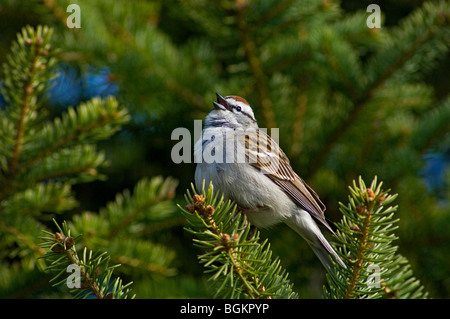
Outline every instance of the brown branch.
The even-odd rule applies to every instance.
[[[264,15],[256,22],[255,27],[258,28],[263,26],[267,24],[268,21],[280,14],[284,12],[294,1],[295,0],[284,0],[286,1],[281,1],[279,2],[273,7]]]
[[[20,170],[23,172],[56,151],[70,144],[83,136],[83,134],[87,134],[92,131],[98,128],[104,127],[108,123],[112,122],[118,118],[120,111],[112,113],[109,117],[102,109],[101,117],[99,121],[85,127],[77,127],[73,133],[73,134],[68,135],[57,143],[48,146],[48,147],[32,158],[29,159],[21,165]]]
[[[365,206],[359,206],[357,209],[360,214],[364,214],[366,217],[364,221],[360,236],[359,242],[356,259],[353,264],[352,267],[350,281],[345,292],[344,299],[348,299],[352,298],[352,296],[356,288],[357,283],[362,270],[364,256],[367,249],[367,241],[369,234],[369,228],[371,224],[371,220],[373,212],[368,210]]]
[[[5,187],[6,190],[5,194],[11,193],[15,190],[24,188],[30,185],[44,181],[73,175],[77,175],[83,173],[93,176],[97,175],[98,171],[92,167],[92,163],[88,163],[88,164],[76,167],[71,167],[68,169],[63,169],[58,171],[50,172],[46,174],[37,176],[31,179],[19,182],[16,182],[14,186]]]
[[[29,74],[24,84],[23,91],[22,90],[23,100],[22,98],[23,103],[20,107],[20,113],[18,123],[16,127],[15,142],[13,151],[13,155],[8,166],[9,168],[10,176],[15,174],[19,163],[21,151],[23,145],[23,141],[27,119],[27,116],[32,106],[31,103],[31,98],[34,91],[34,87],[32,79],[36,73],[39,56],[39,50],[43,40],[41,37],[38,37],[34,46],[34,55],[32,59]],[[28,41],[27,44],[32,45]]]
[[[93,278],[87,271],[83,264],[80,260],[77,253],[74,248],[75,241],[73,237],[67,237],[63,234],[56,232],[55,235],[55,244],[51,250],[56,253],[63,253],[66,257],[69,263],[70,264],[74,264],[78,266],[80,271],[80,275],[83,280],[81,284],[83,288],[89,288],[98,299],[106,299],[110,297],[109,294],[105,296],[96,282],[95,277]]]
[[[48,10],[52,12],[57,19],[65,26],[66,26],[67,20],[67,15],[65,11],[62,6],[61,6],[54,0],[43,0],[43,4],[48,8]],[[75,31],[78,29],[76,28],[72,28],[71,31]]]
[[[307,98],[306,94],[300,93],[297,99],[297,106],[295,110],[294,118],[294,122],[292,128],[292,132],[291,155],[295,158],[300,154],[302,146],[303,128],[304,115],[306,111],[307,103]]]
[[[250,70],[254,77],[255,81],[254,85],[262,111],[266,127],[272,128],[277,127],[274,114],[272,110],[267,84],[267,79],[263,71],[260,60],[258,56],[256,46],[250,35],[249,28],[246,18],[246,13],[247,5],[242,1],[236,0],[236,10],[237,30],[244,48],[246,58],[250,68]]]
[[[176,269],[172,268],[168,268],[158,264],[150,263],[145,262],[136,258],[129,257],[124,255],[119,255],[121,256],[113,257],[114,260],[117,260],[118,263],[122,265],[127,265],[130,267],[136,268],[137,269],[141,269],[148,272],[157,273],[161,274],[165,276],[174,276],[176,273]]]
[[[143,205],[141,205],[128,212],[124,219],[121,220],[114,228],[110,230],[107,236],[108,240],[114,238],[122,229],[126,227],[137,218],[138,215],[144,211],[165,200],[169,200],[174,197],[174,193],[175,185],[166,193],[162,192]]]
[[[332,150],[334,145],[346,134],[352,125],[358,118],[360,114],[372,97],[378,88],[379,88],[399,69],[412,57],[415,52],[437,32],[435,28],[430,28],[426,34],[415,41],[412,46],[401,55],[376,79],[370,84],[358,98],[354,99],[354,105],[353,110],[348,113],[348,115],[330,135],[319,153],[314,159],[306,173],[305,179],[312,177],[320,167],[322,167]]]
[[[216,223],[213,216],[214,214],[214,207],[210,205],[206,206],[204,204],[204,199],[202,195],[195,194],[193,197],[193,204],[186,207],[188,211],[193,212],[197,211],[204,219],[213,233],[220,237],[221,241],[217,243],[217,246],[223,247],[223,250],[230,260],[233,266],[233,271],[240,279],[241,283],[242,283],[247,294],[254,299],[260,297],[261,293],[265,291],[265,287],[262,286],[256,289],[250,285],[249,280],[246,275],[245,269],[249,267],[244,261],[240,262],[237,257],[234,248],[235,244],[239,238],[239,234],[234,234],[232,238],[228,233],[223,233],[220,227]],[[256,287],[260,286],[258,278],[254,276],[250,278]],[[267,297],[271,300],[271,295]]]
[[[0,202],[6,198],[11,189],[10,186],[18,170],[25,132],[27,121],[27,116],[32,106],[31,103],[32,103],[31,99],[34,91],[33,79],[37,71],[38,63],[41,51],[40,49],[43,42],[42,37],[38,36],[35,41],[33,51],[32,49],[33,56],[28,74],[24,84],[22,94],[23,96],[22,101],[22,105],[20,105],[20,112],[15,134],[15,143],[13,148],[13,152],[8,164],[8,170],[5,175],[6,179],[0,191]],[[25,39],[27,45],[30,46],[34,43],[29,39]]]
[[[17,229],[17,228],[10,225],[5,222],[0,222],[0,229],[5,230],[11,234],[16,237],[15,241],[19,241],[25,244],[34,251],[37,255],[41,256],[45,254],[45,250],[34,243],[35,242],[28,237],[22,232]]]
[[[198,94],[179,84],[176,80],[172,78],[168,78],[165,82],[167,89],[177,95],[180,98],[186,102],[194,106],[199,110],[203,112],[209,112],[210,110],[206,105],[203,97]],[[160,75],[164,74],[168,75],[166,71],[159,68],[155,68],[156,71],[160,71]]]

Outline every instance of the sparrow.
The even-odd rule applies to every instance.
[[[325,219],[324,212],[326,208],[315,191],[302,180],[293,169],[288,158],[278,145],[264,130],[259,128],[252,108],[244,98],[232,95],[224,97],[216,92],[217,101],[213,103],[214,108],[206,117],[201,137],[195,144],[194,151],[194,157],[197,164],[195,172],[195,187],[200,191],[204,185],[213,184],[214,188],[219,190],[226,200],[233,200],[247,217],[251,224],[259,228],[267,228],[276,224],[283,222],[304,238],[326,269],[332,266],[331,258],[345,268],[344,263],[321,232],[319,225],[323,226],[333,233],[332,229]]]

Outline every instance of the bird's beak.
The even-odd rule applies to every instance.
[[[230,108],[228,103],[225,99],[224,97],[217,93],[216,94],[217,98],[217,102],[213,102],[214,108],[217,110],[222,110],[226,109],[229,110]]]

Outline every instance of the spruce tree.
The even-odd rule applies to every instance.
[[[102,99],[96,98],[69,109],[59,117],[51,118],[43,103],[53,75],[52,68],[55,64],[54,49],[51,39],[52,30],[47,27],[24,28],[13,45],[4,67],[5,77],[2,90],[7,106],[1,110],[0,197],[1,206],[0,229],[2,250],[1,277],[2,297],[22,297],[28,288],[47,277],[45,270],[62,284],[68,279],[64,275],[69,264],[74,264],[81,269],[83,289],[74,293],[77,297],[121,298],[129,296],[120,278],[112,279],[113,266],[108,265],[110,260],[139,272],[164,276],[172,276],[176,269],[169,267],[174,257],[170,249],[141,238],[129,236],[129,233],[144,232],[141,224],[161,221],[173,211],[170,201],[173,196],[177,182],[170,178],[155,177],[150,180],[145,178],[136,184],[132,196],[128,190],[117,195],[116,199],[98,213],[85,212],[74,217],[70,224],[65,222],[62,229],[57,223],[56,233],[50,230],[55,226],[50,222],[52,217],[59,218],[78,205],[71,186],[101,178],[100,169],[107,163],[103,152],[97,150],[96,142],[110,137],[129,120],[128,112],[112,97]],[[85,247],[76,246],[80,235],[83,235],[81,242]]]
[[[341,203],[340,211],[344,214],[341,222],[337,224],[338,231],[335,237],[335,243],[339,248],[339,252],[347,263],[347,267],[340,267],[336,265],[330,272],[327,279],[327,285],[324,290],[325,298],[342,299],[359,299],[363,298],[378,299],[382,298],[391,299],[413,299],[426,298],[428,294],[418,280],[413,277],[408,261],[402,256],[397,254],[398,247],[393,245],[393,241],[398,239],[393,232],[397,227],[398,219],[394,218],[397,206],[385,207],[394,201],[397,195],[392,195],[382,189],[382,183],[377,183],[376,177],[368,188],[364,182],[360,177],[358,185],[355,180],[350,188],[349,204],[345,205]]]
[[[193,178],[194,163],[175,164],[170,157],[172,146],[179,141],[170,141],[171,132],[180,126],[193,131],[193,120],[203,119],[210,110],[216,93],[241,95],[251,103],[261,127],[279,128],[280,143],[290,159],[294,169],[316,190],[327,207],[326,216],[336,223],[353,211],[353,206],[339,206],[339,202],[347,203],[347,185],[360,176],[366,182],[377,176],[384,186],[399,194],[395,201],[398,207],[389,224],[398,225],[395,260],[387,261],[412,279],[411,268],[427,289],[397,293],[397,297],[429,296],[444,297],[449,295],[447,257],[448,246],[449,184],[448,168],[430,188],[424,177],[431,162],[426,159],[437,154],[445,158],[449,148],[450,105],[448,95],[449,5],[447,1],[430,1],[409,9],[402,18],[386,5],[381,4],[381,28],[369,28],[366,22],[370,13],[357,1],[354,13],[343,10],[351,4],[323,0],[247,1],[156,0],[152,1],[78,1],[81,11],[81,29],[67,27],[67,1],[8,1],[0,9],[2,29],[0,59],[8,64],[1,75],[2,98],[0,102],[1,228],[1,296],[43,296],[62,292],[42,285],[48,277],[35,266],[44,269],[43,248],[39,246],[41,231],[59,232],[51,220],[65,221],[76,239],[79,257],[84,250],[109,253],[111,265],[123,264],[114,271],[126,283],[133,281],[132,293],[139,297],[209,297],[204,265],[196,263],[196,255],[205,253],[193,248],[191,242],[203,229],[191,228],[175,205],[185,206],[181,191],[175,194],[176,177],[181,190],[189,189]],[[259,232],[262,244],[267,237],[273,260],[279,260],[284,278],[298,297],[321,297],[324,273],[306,245],[300,244],[297,236],[281,227]],[[60,50],[45,57],[45,49],[40,53],[36,77],[27,94],[20,77],[31,73],[32,57],[14,51],[8,61],[5,57],[16,34],[25,24],[45,24],[53,27],[52,43],[57,43]],[[54,66],[58,70],[69,68],[75,72],[59,72],[66,91],[74,95],[71,105],[59,105],[57,109],[41,96],[44,92],[53,93],[61,86],[48,89]],[[92,98],[82,88],[117,84],[116,98]],[[99,81],[86,81],[93,69],[100,70],[109,70]],[[29,117],[21,125],[21,110],[28,110]],[[37,105],[22,106],[26,99]],[[245,296],[245,290],[241,290],[233,296]],[[28,128],[18,135],[20,125]],[[194,235],[182,230],[187,226]],[[358,182],[352,189],[363,188]],[[112,122],[102,122],[102,115]],[[188,215],[188,223],[196,215]]]
[[[268,240],[261,240],[259,232],[250,226],[246,219],[237,209],[235,204],[230,201],[226,202],[219,196],[219,192],[215,192],[211,183],[206,191],[204,186],[202,194],[196,194],[194,186],[191,190],[195,193],[188,192],[186,198],[187,206],[182,210],[189,223],[187,230],[195,236],[194,243],[202,252],[198,257],[200,262],[206,268],[205,273],[209,274],[209,280],[214,288],[211,292],[215,298],[228,298],[237,299],[241,298],[258,299],[264,298],[269,299],[276,298],[289,299],[296,298],[297,294],[292,289],[292,285],[289,281],[286,272],[282,267],[278,258],[273,258]]]

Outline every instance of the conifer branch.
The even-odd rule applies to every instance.
[[[448,125],[450,122],[450,95],[436,108],[427,113],[418,124],[412,135],[410,142],[410,146],[418,150],[423,154],[440,140],[445,137],[445,135],[449,133],[450,129]]]
[[[8,166],[9,166],[9,172],[15,173],[19,162],[20,154],[23,142],[23,137],[25,129],[26,121],[26,116],[29,111],[30,106],[29,105],[31,96],[33,89],[30,85],[31,80],[27,78],[25,85],[23,95],[23,104],[20,108],[20,113],[18,123],[16,126],[15,142],[14,145],[13,155]],[[34,61],[31,61],[30,77],[34,76],[36,66],[36,62],[37,58],[35,58]]]
[[[325,298],[343,298],[347,299],[372,298],[426,298],[427,296],[419,282],[415,279],[405,258],[396,254],[398,247],[391,244],[397,238],[392,232],[399,227],[394,224],[399,220],[392,218],[397,207],[386,207],[398,196],[389,194],[381,189],[383,183],[377,183],[376,176],[368,189],[360,177],[358,185],[354,182],[350,189],[349,204],[346,206],[340,202],[340,209],[343,214],[341,222],[337,224],[336,242],[337,250],[343,260],[347,260],[347,268],[335,267],[327,274],[327,285],[324,289]]]
[[[204,204],[204,199],[202,195],[195,194],[192,199],[193,207],[189,206],[188,210],[193,213],[197,211],[199,215],[203,217],[208,226],[218,238],[220,238],[221,242],[216,244],[216,248],[220,247],[225,253],[229,259],[230,259],[233,271],[240,279],[247,294],[253,299],[258,297],[258,293],[249,282],[249,278],[244,274],[244,269],[249,267],[244,263],[246,262],[240,263],[237,257],[233,247],[236,242],[239,238],[239,234],[234,234],[232,239],[228,233],[223,233],[215,221],[213,216],[214,212],[214,207],[210,205],[206,206]]]
[[[170,75],[164,67],[158,62],[153,65],[153,71],[163,80],[164,84],[168,91],[174,94],[183,101],[184,101],[202,111],[208,110],[205,107],[205,102],[202,96],[194,91],[189,89],[186,85],[181,84],[179,80],[175,77]],[[134,47],[138,50],[144,50],[147,52],[148,48],[146,47],[144,48],[140,47],[140,42],[136,40],[136,34],[113,21],[112,23],[109,23],[108,27],[113,31],[112,34],[117,37],[119,37],[126,43],[125,47]]]
[[[180,84],[179,84],[177,80],[172,78],[167,78],[166,83],[167,89],[175,94],[182,100],[194,106],[199,110],[204,111],[206,110],[205,105],[205,100],[199,95]],[[161,70],[162,73],[165,70]]]
[[[192,196],[189,191],[186,196],[187,205],[185,209],[181,208],[190,225],[186,230],[194,235],[194,245],[202,250],[199,259],[206,269],[204,273],[211,273],[210,281],[216,286],[215,297],[234,298],[293,298],[297,296],[293,291],[286,272],[280,266],[278,259],[272,260],[272,254],[266,241],[259,243],[259,231],[253,229],[237,210],[235,204],[218,199],[218,194],[214,194],[212,184],[207,191],[203,190],[203,195],[196,194]]]
[[[78,204],[71,191],[70,183],[63,183],[57,182],[55,183],[41,183],[32,188],[29,188],[20,192],[15,192],[12,196],[8,198],[8,205],[4,206],[3,214],[7,214],[25,216],[37,216],[39,212],[45,211],[46,212],[58,213],[73,208]]]
[[[174,208],[172,201],[178,181],[170,177],[166,178],[157,176],[150,179],[143,178],[135,186],[132,194],[127,190],[117,195],[115,201],[109,203],[97,213],[85,212],[74,217],[70,225],[75,234],[83,234],[83,244],[91,249],[104,249],[109,251],[112,260],[136,271],[167,276],[174,276],[178,271],[171,265],[175,257],[173,250],[160,244],[156,244],[147,239],[143,239],[143,233],[144,225],[151,224],[155,221],[165,221],[172,216]]]
[[[142,215],[154,207],[172,199],[175,195],[175,189],[179,182],[172,178],[163,179],[160,175],[151,180],[143,179],[139,181],[135,188],[133,197],[131,199],[127,192],[116,197],[116,202],[109,204],[106,209],[101,212],[100,214],[109,215],[110,220],[113,214],[116,220],[109,231],[107,237],[110,239],[115,237],[119,233],[125,229],[141,215]],[[164,214],[163,212],[159,212],[160,215]]]
[[[94,98],[87,102],[83,103],[75,109],[69,108],[67,112],[63,114],[62,118],[57,118],[51,123],[47,123],[36,135],[35,140],[40,144],[31,156],[25,162],[21,164],[21,171],[25,171],[38,163],[53,153],[63,148],[74,144],[78,141],[86,142],[89,139],[99,134],[106,135],[112,134],[120,127],[118,126],[124,124],[128,121],[129,116],[125,110],[121,108],[116,99],[112,97],[107,97],[106,99]]]
[[[294,158],[301,152],[302,145],[301,141],[303,136],[304,118],[307,106],[307,96],[303,93],[299,93],[295,110],[295,116],[294,121],[292,127],[292,134],[291,153]]]
[[[258,95],[259,100],[259,104],[261,107],[266,127],[274,128],[277,127],[269,96],[267,84],[267,79],[262,68],[261,62],[258,56],[255,44],[251,37],[249,28],[246,17],[247,4],[239,0],[235,1],[237,29],[244,47],[246,57],[251,71],[255,79],[254,88]]]
[[[104,156],[97,153],[91,142],[109,137],[128,121],[129,116],[113,97],[103,99],[95,98],[75,108],[71,108],[59,118],[45,122],[46,111],[38,108],[52,78],[51,69],[55,63],[52,47],[50,41],[52,33],[51,29],[39,26],[36,30],[30,27],[24,28],[12,46],[12,51],[4,65],[5,80],[2,92],[9,104],[4,112],[2,129],[8,131],[13,129],[15,133],[6,132],[10,137],[3,140],[1,161],[3,172],[0,176],[0,203],[16,191],[21,191],[32,183],[52,180],[62,177],[78,178],[80,180],[91,180],[99,176],[96,168],[104,163]]]
[[[112,272],[120,265],[109,266],[110,257],[105,253],[98,253],[94,254],[93,251],[89,251],[85,248],[81,257],[79,256],[75,246],[77,238],[71,237],[71,232],[66,222],[63,222],[62,228],[55,222],[59,231],[55,233],[44,231],[42,247],[48,251],[42,258],[48,263],[47,270],[55,275],[50,282],[56,282],[53,286],[64,284],[75,286],[70,288],[77,298],[87,298],[93,295],[96,299],[125,299],[131,297],[129,287],[133,282],[123,285],[120,278],[112,279]],[[79,271],[80,278],[66,278],[65,274],[70,273],[68,266],[71,266]]]
[[[17,228],[13,226],[2,221],[0,221],[0,229],[5,230],[10,234],[16,238],[21,244],[24,244],[33,251],[34,251],[35,254],[39,256],[44,254],[45,250],[41,247],[40,247],[26,234],[21,231]]]
[[[266,119],[278,121],[293,166],[304,168],[298,174],[314,182],[333,211],[332,197],[342,197],[341,186],[358,171],[363,175],[378,174],[391,186],[399,184],[400,209],[408,210],[399,224],[390,192],[378,190],[379,182],[367,187],[358,179],[351,188],[349,202],[340,207],[344,217],[339,224],[334,246],[348,267],[330,270],[324,290],[325,298],[427,298],[426,290],[414,276],[409,261],[398,253],[394,235],[402,237],[408,253],[436,296],[445,296],[445,247],[431,244],[447,234],[445,196],[448,185],[441,174],[442,184],[423,191],[432,183],[428,168],[446,161],[444,151],[449,132],[450,100],[442,97],[443,74],[436,63],[448,55],[449,1],[427,1],[395,27],[367,28],[365,7],[352,14],[333,1],[272,0],[180,1],[117,2],[111,12],[105,1],[83,1],[82,9],[83,28],[67,28],[64,0],[12,1],[6,8],[6,20],[26,11],[41,21],[41,13],[51,16],[65,52],[58,57],[82,64],[107,66],[115,77],[91,80],[92,72],[83,72],[81,81],[62,72],[60,85],[78,97],[98,91],[99,85],[120,79],[118,96],[131,110],[133,126],[106,148],[114,160],[131,138],[134,144],[126,146],[127,156],[120,165],[141,165],[132,171],[145,171],[148,163],[134,162],[145,148],[171,148],[161,144],[171,127],[185,126],[189,118],[203,118],[211,109],[207,100],[218,90],[247,98],[263,125],[277,127]],[[173,189],[165,179],[138,182],[134,189],[126,190],[97,212],[76,213],[77,201],[71,187],[78,183],[101,179],[106,157],[96,146],[97,141],[109,138],[129,117],[115,99],[96,99],[62,110],[62,116],[50,113],[56,90],[48,91],[55,51],[45,35],[41,45],[35,36],[38,28],[24,28],[4,65],[0,89],[0,296],[7,298],[37,298],[60,297],[61,289],[49,289],[48,276],[41,271],[47,263],[63,289],[68,276],[67,264],[79,265],[83,288],[73,291],[77,297],[109,297],[112,291],[104,287],[115,280],[98,280],[107,265],[121,263],[121,268],[113,268],[131,277],[142,298],[166,297],[287,298],[297,297],[279,259],[273,257],[268,241],[261,240],[258,231],[248,225],[238,209],[203,191],[203,204],[195,209],[193,196],[186,195],[188,204],[182,215],[174,215]],[[66,214],[70,214],[71,237],[64,228],[46,234],[55,251],[36,243],[50,216]],[[295,282],[303,297],[317,296],[308,285],[317,278]],[[184,259],[191,244],[196,246],[202,277],[197,264]],[[77,252],[78,260],[60,245],[76,238]],[[280,249],[286,265],[299,256],[295,251]],[[179,241],[179,226],[185,225],[193,242]],[[381,7],[392,22],[399,15],[386,6]],[[117,186],[113,176],[101,193]],[[153,142],[136,137],[151,131]],[[276,251],[287,242],[275,240],[272,247]],[[306,259],[296,278],[305,276]],[[41,103],[46,92],[51,93],[48,105]],[[438,153],[431,161],[424,153],[432,151]],[[165,159],[152,159],[166,168]],[[83,208],[93,205],[88,198]],[[425,78],[433,70],[433,80]],[[420,231],[420,238],[410,234]],[[401,229],[404,222],[410,231]],[[215,294],[206,293],[210,286]],[[120,181],[130,184],[125,176]]]
[[[24,34],[25,35],[18,37],[18,42],[23,48],[28,47],[28,61],[24,61],[28,67],[28,69],[21,70],[25,75],[23,79],[22,97],[20,100],[18,125],[17,123],[16,128],[15,140],[13,154],[8,170],[14,174],[17,168],[23,143],[23,139],[29,114],[29,113],[36,105],[36,101],[33,97],[40,93],[39,91],[35,93],[37,84],[38,72],[43,72],[49,63],[48,54],[49,56],[49,43],[44,43],[44,36],[48,39],[51,35],[51,29],[39,27],[34,34],[34,29],[28,28]],[[14,62],[11,63],[14,57],[10,57],[11,69]]]
[[[17,122],[14,126],[14,138],[11,155],[5,168],[5,179],[0,186],[0,202],[5,198],[8,191],[8,186],[14,178],[17,173],[23,146],[25,142],[24,137],[28,122],[33,120],[36,116],[38,102],[37,98],[45,91],[48,86],[44,81],[49,79],[48,70],[56,62],[52,56],[52,49],[49,41],[53,31],[47,27],[40,26],[35,30],[29,26],[23,29],[17,40],[12,47],[12,53],[8,56],[7,61],[3,66],[5,77],[2,93],[10,108],[11,114],[11,120]]]
[[[384,48],[368,65],[368,70],[365,72],[369,73],[367,80],[367,84],[360,94],[356,95],[352,100],[353,107],[347,116],[329,136],[324,145],[311,164],[308,172],[308,176],[313,176],[316,171],[322,166],[332,151],[334,146],[348,131],[359,117],[360,114],[370,101],[377,90],[397,72],[425,45],[433,40],[437,33],[443,30],[448,26],[449,20],[448,15],[441,11],[440,5],[433,6],[429,5],[422,9],[418,9],[417,13],[407,18],[408,23],[423,23],[417,18],[418,12],[432,17],[431,25],[416,27],[412,25],[407,26],[402,32],[414,34],[413,42],[399,48],[391,48],[397,46],[395,39]],[[392,54],[393,51],[396,56],[393,60],[387,59],[390,63],[386,66],[383,58],[383,67],[379,67],[376,59],[388,55]],[[416,28],[426,29],[420,36],[416,35]],[[360,79],[363,83],[365,79]]]
[[[60,22],[62,24],[66,27],[67,17],[65,9],[54,0],[43,0],[43,4],[49,9]],[[75,31],[76,29],[77,28],[73,28],[70,30]]]
[[[346,291],[343,299],[350,299],[355,290],[357,285],[360,278],[361,273],[364,259],[366,251],[368,250],[369,230],[372,220],[373,210],[366,206],[361,205],[356,208],[358,214],[365,215],[362,228],[359,237],[358,247],[356,252],[356,256],[355,260],[352,260],[351,274],[349,283]],[[370,201],[374,201],[374,194],[372,189],[368,189],[367,192]]]
[[[260,17],[256,23],[254,25],[256,29],[262,27],[268,22],[275,17],[281,14],[287,9],[291,6],[294,1],[295,0],[282,0],[284,1],[279,1],[273,8],[267,11],[264,15]]]
[[[36,258],[45,254],[45,248],[37,246],[38,230],[46,228],[40,221],[48,219],[47,213],[58,214],[73,208],[78,204],[71,191],[71,185],[79,181],[92,180],[99,177],[97,168],[105,163],[104,155],[97,152],[94,142],[109,137],[121,127],[128,119],[128,113],[112,98],[91,100],[75,109],[71,108],[61,118],[49,119],[45,108],[40,107],[51,84],[53,64],[57,61],[53,58],[54,52],[51,43],[52,29],[40,26],[33,28],[28,26],[24,28],[12,45],[11,52],[3,66],[5,76],[1,92],[7,103],[0,111],[0,165],[0,236],[4,239],[1,248],[5,250],[4,256],[20,259],[20,271],[31,272],[33,265],[43,266],[42,260],[36,264]],[[96,296],[105,298],[109,296],[120,297],[127,295],[120,280],[110,281],[113,268],[107,265],[109,257],[95,256],[91,252],[82,258],[78,258],[75,252],[66,247],[62,250],[62,239],[66,244],[69,234],[56,242],[53,234],[52,241],[47,238],[47,246],[56,249],[60,255],[51,266],[59,270],[59,276],[65,271],[63,261],[78,266],[87,286]],[[93,273],[88,273],[92,269],[104,266],[102,280],[94,284]],[[62,253],[64,258],[60,259]]]

